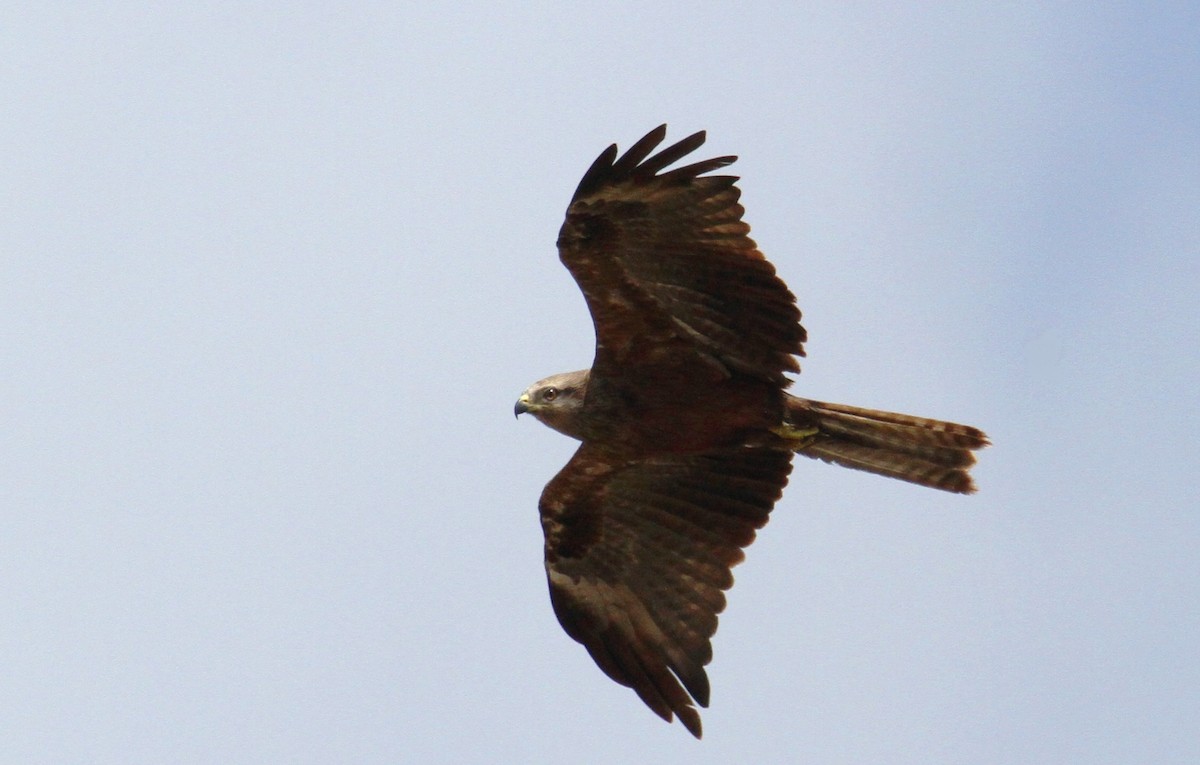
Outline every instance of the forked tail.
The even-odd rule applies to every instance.
[[[973,451],[988,445],[989,441],[983,432],[970,426],[901,414],[803,399],[789,395],[785,425],[775,433],[794,443],[794,449],[798,454],[836,464],[951,492],[972,493],[975,488],[968,471],[975,462]]]

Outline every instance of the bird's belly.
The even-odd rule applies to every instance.
[[[754,442],[782,421],[783,393],[776,387],[760,381],[734,378],[717,384],[682,386],[675,389],[659,388],[652,394],[629,397],[614,414],[627,444],[640,453],[691,453]]]

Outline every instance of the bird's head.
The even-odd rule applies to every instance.
[[[579,425],[589,374],[588,369],[554,375],[536,382],[524,391],[518,399],[514,408],[515,416],[528,412],[545,425],[573,438],[582,439]]]

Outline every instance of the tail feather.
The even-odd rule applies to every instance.
[[[794,449],[799,454],[852,468],[956,493],[972,493],[975,488],[967,470],[976,462],[973,451],[988,445],[989,441],[983,432],[973,427],[915,416],[816,401],[789,396],[786,425],[797,434]]]

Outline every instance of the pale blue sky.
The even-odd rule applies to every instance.
[[[0,763],[622,762],[1191,763],[1200,760],[1200,459],[1196,458],[1200,250],[1200,7],[1183,4],[819,4],[426,4],[71,4],[0,10],[0,662]],[[674,139],[707,128],[707,155],[734,153],[754,237],[798,296],[812,342],[795,390],[805,396],[964,421],[990,432],[974,498],[953,497],[805,461],[741,568],[714,644],[713,694],[702,743],[651,715],[631,692],[610,682],[557,626],[545,590],[536,497],[575,447],[567,438],[511,415],[514,398],[533,379],[589,363],[593,337],[583,301],[553,251],[563,209],[582,171],[610,141],[627,145],[663,121]]]

